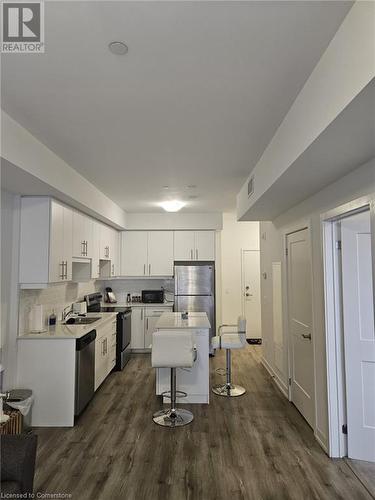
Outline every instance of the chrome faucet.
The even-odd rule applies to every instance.
[[[73,306],[71,303],[71,305],[64,308],[62,314],[62,321],[65,321],[68,316],[73,312]]]

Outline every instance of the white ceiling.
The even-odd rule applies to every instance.
[[[2,107],[12,117],[128,212],[159,211],[155,204],[164,199],[176,197],[190,202],[185,210],[200,212],[234,209],[236,194],[268,143],[353,3],[340,1],[280,2],[45,2],[46,53],[41,55],[2,55]],[[109,53],[107,46],[111,40],[124,40],[129,47],[129,54],[123,58]],[[189,194],[199,198],[189,201]]]

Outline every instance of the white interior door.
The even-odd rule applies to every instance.
[[[312,293],[311,264],[309,234],[307,228],[303,230],[287,235],[287,266],[288,288],[288,317],[290,352],[290,370],[291,400],[312,427],[314,423],[314,369],[312,335]]]
[[[260,252],[255,250],[242,250],[242,278],[243,314],[246,318],[246,337],[250,339],[262,339],[261,324],[261,309],[260,286]]]
[[[342,246],[342,276],[345,360],[347,407],[348,447],[348,454],[350,458],[375,462],[375,346],[372,259],[370,219],[370,212],[355,215],[343,220],[341,224]]]

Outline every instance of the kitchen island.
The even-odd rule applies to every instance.
[[[191,330],[194,337],[194,342],[197,348],[197,358],[192,368],[177,369],[177,390],[183,391],[187,393],[187,397],[178,399],[178,404],[187,403],[209,403],[209,335],[210,323],[206,313],[202,312],[190,312],[187,319],[182,319],[181,312],[165,312],[160,317],[156,324],[155,336],[159,330]],[[170,390],[170,369],[166,368],[158,368],[156,371],[156,394],[160,395],[165,391]],[[169,398],[164,398],[164,403],[170,403]]]

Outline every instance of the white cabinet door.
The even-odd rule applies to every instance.
[[[97,221],[92,221],[92,245],[91,243],[92,250],[91,273],[91,279],[95,279],[100,277],[100,267],[99,263],[100,255],[100,232],[101,226]]]
[[[122,241],[121,264],[121,276],[145,276],[147,272],[147,231],[126,231],[122,233]]]
[[[110,260],[111,235],[109,227],[103,224],[100,224],[100,259],[103,260]]]
[[[111,270],[111,276],[118,276],[119,274],[119,232],[113,229],[110,229],[110,248]]]
[[[103,336],[95,339],[95,379],[94,390],[96,391],[98,387],[99,387],[106,377],[107,373],[107,360],[105,348],[107,337]]]
[[[49,281],[52,282],[64,281],[65,271],[65,264],[63,256],[64,236],[64,207],[60,204],[53,201],[51,202],[50,233],[50,243],[49,266]]]
[[[144,307],[132,307],[131,324],[131,349],[144,349],[145,344],[144,343]]]
[[[69,208],[64,206],[63,209],[63,259],[65,263],[65,280],[72,281],[72,264],[73,242],[73,211]]]
[[[194,260],[209,261],[215,260],[215,231],[195,231],[195,249]]]
[[[73,211],[73,257],[84,257],[91,258],[93,253],[93,221],[92,219],[77,211]]]
[[[146,317],[146,322],[144,339],[144,343],[145,349],[147,349],[151,348],[152,344],[152,335],[153,333],[156,329],[156,324],[160,316],[160,313],[159,315]]]
[[[148,231],[148,268],[146,272],[151,276],[172,276],[173,274],[174,255],[173,248],[173,231]]]
[[[174,231],[174,260],[180,260],[184,261],[189,260],[194,260],[195,250],[194,231]]]

